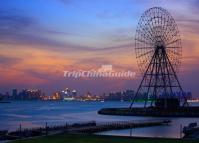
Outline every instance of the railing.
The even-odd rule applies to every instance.
[[[79,133],[88,134],[105,131],[114,130],[124,129],[133,128],[143,127],[150,126],[156,126],[168,124],[172,121],[168,120],[145,120],[137,121],[139,120],[135,120],[133,121],[119,121],[105,122],[101,122],[97,123],[94,121],[83,122],[75,123],[66,123],[62,125],[54,125],[49,126],[47,122],[45,123],[45,127],[41,127],[26,129],[22,129],[22,126],[20,125],[19,129],[15,131],[11,132],[3,132],[6,134],[1,134],[0,136],[0,140],[7,140],[5,139],[11,140],[16,139],[33,137],[38,136],[43,136],[61,133]]]

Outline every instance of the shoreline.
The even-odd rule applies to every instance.
[[[47,122],[46,121],[46,125],[43,129],[42,127],[29,129],[22,129],[20,124],[20,129],[13,132],[8,132],[7,130],[3,131],[0,132],[0,141],[8,140],[12,140],[23,139],[34,137],[40,137],[46,135],[65,134],[63,133],[72,134],[78,134],[89,135],[102,132],[105,131],[118,130],[134,128],[138,128],[156,126],[169,125],[170,122],[171,124],[171,120],[166,120],[161,119],[163,120],[154,120],[136,121],[118,121],[112,122],[98,123],[95,121],[93,121],[82,123],[67,124],[56,126],[48,126]]]
[[[191,118],[195,117],[198,118],[199,116],[199,106],[192,106],[188,107],[181,107],[174,109],[164,109],[153,107],[149,107],[145,108],[143,107],[125,108],[103,108],[99,110],[98,109],[98,114],[105,115],[110,115],[127,116],[146,116],[151,117],[149,116],[158,117],[182,117]]]
[[[15,143],[55,143],[53,142],[60,143],[64,142],[79,143],[130,143],[134,142],[139,143],[198,143],[199,141],[198,139],[179,139],[167,138],[163,138],[155,137],[157,138],[145,137],[131,137],[123,136],[103,135],[77,134],[71,134],[63,133],[61,134],[51,135],[47,136],[37,137],[12,141],[10,142]]]

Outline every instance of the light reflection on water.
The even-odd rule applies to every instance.
[[[20,102],[14,101],[8,104],[4,103],[0,104],[0,130],[4,129],[13,130],[18,129],[20,124],[25,128],[44,126],[46,121],[51,125],[62,125],[68,122],[90,121],[93,120],[100,122],[112,121],[127,120],[140,120],[153,119],[156,117],[147,117],[125,116],[115,116],[101,115],[97,114],[97,110],[102,108],[115,107],[128,107],[130,103],[126,102],[67,102],[56,102],[44,101],[46,102],[38,101],[26,101]],[[100,133],[98,134],[105,134],[118,135],[129,136],[131,132],[132,136],[138,136],[161,137],[171,137],[175,138],[180,137],[180,125],[187,125],[191,122],[199,122],[199,118],[169,118],[172,119],[172,124],[168,126],[149,127],[133,129],[115,131],[111,131]]]

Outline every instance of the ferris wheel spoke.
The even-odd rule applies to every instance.
[[[145,21],[145,27],[147,27],[147,33],[151,34],[150,35],[150,37],[154,43],[154,32],[152,31],[152,27],[154,27],[153,22],[154,18],[150,18],[149,20],[146,16],[142,19]]]
[[[171,41],[173,37],[178,37],[179,31],[175,31],[175,33],[170,33],[173,35],[167,39],[167,41]]]
[[[176,55],[181,56],[179,53],[168,49],[166,50],[171,53]]]
[[[174,59],[173,56],[172,57],[169,53],[167,56],[168,56],[171,62],[177,66],[181,65],[180,64],[180,60],[178,59]]]
[[[147,27],[148,33],[149,33],[152,40],[153,42],[154,40],[154,36],[151,29],[152,29],[151,25],[149,21],[145,19],[146,22],[145,25]]]
[[[181,49],[181,47],[177,46],[167,46],[166,49]]]
[[[154,23],[154,17],[151,17],[152,14],[153,16],[153,11],[151,10],[149,10],[144,17],[145,20],[147,24],[150,28],[150,32],[153,38],[154,38],[154,31],[152,31],[154,26],[155,26]]]
[[[166,34],[167,40],[168,41],[169,41],[173,38],[174,38],[177,33],[179,33],[179,31],[175,28],[176,26],[174,20],[173,19],[169,21],[171,21],[171,24],[168,26],[169,28]],[[173,33],[174,32],[176,33]]]
[[[148,47],[139,47],[134,49],[154,49],[154,47],[150,46]]]
[[[148,19],[145,15],[145,19],[144,19],[146,22],[145,26],[147,26],[149,30],[149,32],[152,38],[154,39],[154,35],[152,29],[153,26],[154,28],[152,21],[154,19],[150,18],[152,19]]]
[[[154,38],[156,38],[157,34],[158,36],[156,29],[155,30],[156,26],[155,17],[153,17],[151,22],[152,24],[153,30],[152,28],[152,33],[154,33]]]
[[[144,61],[140,61],[139,64],[142,65],[147,65],[148,62],[149,64],[148,60],[142,60]]]
[[[143,37],[151,42],[153,42],[153,39],[149,36],[151,35],[146,34],[146,32],[142,31],[144,29],[136,31],[139,32],[141,37]]]
[[[147,42],[147,41],[136,38],[135,37],[135,41],[140,41],[138,42],[144,43],[149,45],[153,45],[153,43]]]
[[[142,16],[142,20],[145,22],[139,24],[139,25],[145,34],[147,34],[148,38],[150,38],[151,41],[154,42],[154,39],[152,38],[154,38],[152,33],[151,32],[151,27],[149,23],[148,18],[147,20],[145,15],[143,18]]]
[[[180,39],[176,39],[176,40],[170,42],[166,44],[166,46],[170,45],[176,42],[180,41]]]
[[[168,43],[174,44],[178,43],[178,39],[179,40],[181,39],[178,37],[169,37],[169,38],[168,40],[168,36],[167,39],[165,41],[166,44],[170,44]],[[175,43],[175,42],[176,42],[177,43]],[[169,47],[169,46],[168,45],[168,47]]]
[[[144,53],[137,56],[136,58],[140,58],[149,54],[155,51],[153,50],[149,50],[151,51],[148,51]]]

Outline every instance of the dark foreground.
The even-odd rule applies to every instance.
[[[55,135],[39,137],[30,139],[26,139],[22,140],[13,141],[13,143],[198,143],[199,141],[199,140],[177,139],[173,139],[155,138],[142,138],[128,137],[110,136],[91,135],[77,134],[58,134],[60,135]]]
[[[20,129],[12,132],[8,132],[7,130],[3,131],[0,131],[0,141],[7,140],[25,139],[26,138],[42,136],[47,135],[59,134],[63,133],[74,134],[74,133],[79,134],[93,134],[99,132],[113,130],[117,130],[135,128],[143,127],[156,126],[167,125],[172,122],[169,120],[148,120],[144,121],[116,121],[112,122],[98,123],[97,125],[96,121],[92,121],[83,123],[79,123],[67,124],[55,126],[47,126],[47,122],[46,125],[46,127],[35,128],[29,129],[24,129],[22,130],[20,126]]]
[[[179,107],[175,109],[165,109],[154,107],[140,108],[136,107],[132,108],[104,108],[98,111],[99,114],[109,115],[113,115],[130,116],[146,116],[163,117],[199,117],[199,106],[195,107],[191,106],[189,107]]]

